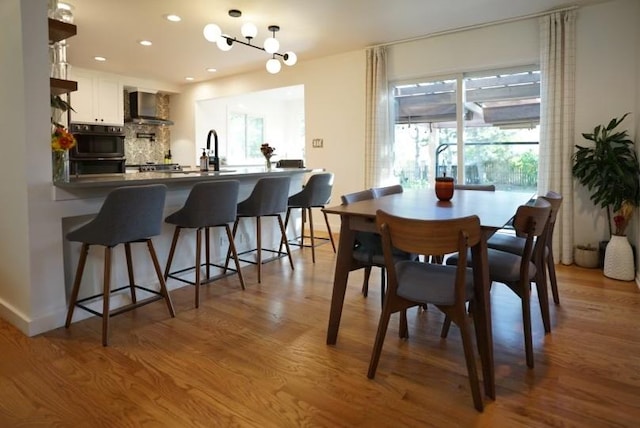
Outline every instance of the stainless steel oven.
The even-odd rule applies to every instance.
[[[76,139],[77,143],[75,147],[70,150],[70,172],[75,175],[88,174],[125,173],[125,161],[124,144],[125,136],[123,126],[117,126],[82,124],[70,123],[70,130]]]

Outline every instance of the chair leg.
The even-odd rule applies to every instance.
[[[407,312],[406,308],[401,310],[400,316],[399,329],[399,337],[404,339],[408,339],[409,337],[408,331]]]
[[[206,278],[207,280],[210,279],[210,229],[209,227],[205,227],[205,245],[206,251],[205,249]]]
[[[241,270],[237,250],[235,245],[233,236],[228,224],[224,225],[226,231],[229,243],[229,250],[231,251],[235,264],[237,273],[241,284],[242,290],[245,290],[245,285],[243,276]]]
[[[257,243],[257,259],[258,279],[258,283],[261,283],[261,278],[262,256],[262,250],[261,227],[261,217],[257,215],[256,220],[256,229],[257,233],[256,237]]]
[[[549,245],[548,250],[547,261],[546,261],[548,269],[550,282],[553,296],[553,300],[556,305],[560,303],[559,299],[559,295],[557,281],[556,276],[554,259],[551,247]]]
[[[458,322],[457,323],[460,329],[467,368],[469,380],[474,406],[478,411],[483,412],[483,403],[478,378],[477,370],[473,348],[469,323],[464,306],[461,307],[456,309]]]
[[[196,231],[196,238],[195,261],[195,277],[194,281],[195,289],[195,307],[198,308],[199,307],[200,295],[201,273],[201,268],[200,264],[201,260],[202,231],[202,228],[198,228]]]
[[[530,307],[530,285],[525,283],[522,289],[521,301],[522,303],[523,324],[525,344],[526,360],[528,368],[533,368],[534,366],[531,320]]]
[[[384,267],[380,267],[381,277],[381,290],[380,294],[381,302],[381,308],[384,304],[384,302],[386,291],[386,270]]]
[[[111,262],[111,247],[105,247],[104,258],[103,294],[102,326],[102,346],[108,346],[108,334],[110,315],[110,284]]]
[[[448,334],[451,324],[451,318],[447,315],[446,315],[442,326],[441,333],[441,338],[445,338],[449,335]]]
[[[169,294],[164,279],[156,253],[151,239],[146,239],[147,245],[159,282],[160,286],[160,293],[163,295],[171,317],[175,317],[175,311]]]
[[[305,229],[305,225],[307,222],[307,215],[306,210],[305,208],[301,208],[301,225],[300,244],[300,248],[304,248]]]
[[[284,226],[286,232],[288,225],[291,213],[292,207],[288,207],[287,210],[285,217],[285,221]],[[281,253],[283,244],[281,240],[278,250],[278,253]]]
[[[366,266],[364,269],[364,276],[362,288],[362,293],[364,297],[368,297],[368,285],[371,272],[372,268],[371,266]]]
[[[315,241],[313,224],[312,213],[312,208],[308,206],[308,214],[310,233],[311,244],[312,258],[312,262],[315,263]],[[303,236],[304,234],[304,228],[303,229]],[[304,223],[303,222],[303,227],[304,227]],[[305,211],[303,208],[303,212]]]
[[[137,301],[135,290],[135,283],[133,267],[131,255],[131,250],[130,243],[125,243],[125,252],[127,268],[130,290],[131,301],[135,304]]]
[[[323,211],[323,213],[329,236],[330,241],[333,249],[333,252],[336,253],[336,248],[333,235],[331,229],[328,219],[327,213]]]
[[[546,281],[546,269],[543,265],[540,270],[537,271],[536,278],[536,286],[538,297],[545,333],[550,333],[551,331],[550,315],[548,293]]]
[[[234,224],[232,232],[232,237],[235,243],[235,237],[237,232],[239,220],[239,218],[235,218],[237,219],[234,222]],[[225,263],[225,273],[227,271],[231,255],[231,249],[229,246],[227,253]]]
[[[283,222],[281,217],[278,213],[277,217],[281,232],[281,242],[284,243],[285,247],[288,257],[290,265],[292,270],[294,270],[294,266],[291,254],[290,247],[288,243],[286,234]]]
[[[82,246],[76,272],[70,300],[65,324],[65,328],[69,328],[77,300],[80,285],[90,245],[83,242]]]
[[[391,313],[389,303],[383,307],[380,317],[377,333],[371,358],[367,376],[370,380],[374,378],[381,353],[384,341],[390,318]]]
[[[164,280],[167,280],[170,273],[170,269],[175,252],[176,247],[178,239],[180,234],[181,228],[178,226],[176,226],[173,236],[172,242],[169,253],[165,268],[164,276]]]

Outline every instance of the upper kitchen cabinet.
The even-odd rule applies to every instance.
[[[108,125],[124,125],[124,117],[123,84],[119,77],[85,70],[72,69],[72,78],[78,82],[78,89],[73,94],[71,102],[72,106],[75,111],[71,111],[71,121],[75,123],[103,124]]]

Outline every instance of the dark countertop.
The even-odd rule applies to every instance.
[[[159,183],[166,184],[187,184],[191,182],[210,180],[251,178],[255,179],[265,176],[288,176],[294,174],[313,172],[315,170],[304,168],[274,168],[268,172],[264,167],[224,167],[218,172],[211,171],[207,172],[201,172],[197,170],[171,171],[161,172],[157,171],[149,172],[129,172],[121,174],[99,174],[76,177],[72,176],[69,182],[62,182],[54,183],[55,187],[71,190],[73,189],[111,187]]]

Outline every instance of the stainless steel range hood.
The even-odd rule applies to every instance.
[[[125,122],[143,125],[162,125],[166,126],[173,125],[173,121],[159,117],[157,106],[156,94],[147,92],[138,91],[129,93],[130,111],[130,118],[126,118]]]

